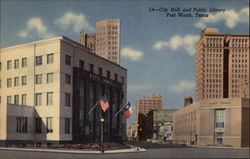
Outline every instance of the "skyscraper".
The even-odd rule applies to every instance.
[[[249,35],[229,34],[219,34],[219,30],[216,28],[208,28],[201,31],[201,36],[199,40],[196,45],[196,53],[197,51],[196,60],[196,92],[197,100],[205,99],[210,98],[237,98],[241,96],[242,89],[249,86],[249,49]],[[249,92],[248,95],[244,95],[249,98]],[[246,85],[243,87],[241,86]]]
[[[87,34],[83,31],[80,32],[80,43],[90,49],[91,52],[109,60],[117,64],[120,64],[120,20],[118,19],[110,19],[106,20],[98,21],[96,23],[96,33],[94,34]]]
[[[145,97],[137,99],[136,104],[136,119],[138,123],[138,114],[140,113],[144,115],[146,115],[149,111],[154,110],[161,110],[163,107],[163,96],[159,94],[153,94],[152,97]]]

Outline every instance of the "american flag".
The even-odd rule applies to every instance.
[[[101,107],[104,112],[109,108],[109,105],[108,100],[106,96],[104,96],[100,102]]]

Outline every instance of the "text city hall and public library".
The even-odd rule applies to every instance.
[[[120,142],[126,138],[126,119],[123,113],[119,113],[115,119],[114,116],[127,101],[127,70],[120,65],[120,19],[110,19],[96,22],[96,34],[87,34],[81,31],[79,43],[63,36],[33,42],[1,49],[0,56],[0,94],[0,145],[5,146],[16,144],[45,144],[100,142],[100,117],[104,116],[104,137],[105,141]],[[202,31],[200,39],[197,43],[196,66],[196,89],[197,101],[178,110],[173,113],[173,142],[200,145],[208,145],[221,144],[236,147],[249,147],[249,35],[240,35],[220,34],[217,28],[209,28]],[[98,100],[105,95],[107,96],[110,106],[105,113],[97,106],[90,115],[88,113]],[[100,41],[107,38],[106,42]]]

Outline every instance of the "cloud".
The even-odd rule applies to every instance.
[[[18,34],[19,37],[24,38],[31,38],[35,36],[38,36],[40,38],[49,38],[55,36],[52,32],[48,31],[48,29],[44,24],[41,19],[37,17],[32,17],[34,18],[31,18],[27,21],[26,28],[25,30],[21,30]]]
[[[55,20],[54,24],[58,26],[62,29],[66,29],[70,27],[72,27],[75,33],[78,34],[79,34],[80,30],[85,29],[88,31],[93,31],[95,30],[89,23],[86,18],[84,14],[77,14],[73,12],[67,12],[61,17]]]
[[[179,92],[189,90],[195,88],[195,82],[191,81],[181,80],[183,81],[179,81],[179,83],[177,83],[169,87],[170,90],[174,92]]]
[[[138,50],[135,50],[131,48],[125,47],[127,48],[122,49],[121,54],[123,57],[126,57],[133,61],[137,61],[141,60],[142,57],[144,53]]]
[[[168,41],[159,41],[154,44],[154,48],[158,50],[160,50],[164,48],[165,47],[169,48],[174,51],[177,51],[178,49],[182,49],[186,51],[188,54],[193,55],[195,54],[195,44],[198,40],[200,36],[198,35],[189,35],[183,36],[183,37],[179,35],[175,35]]]
[[[224,13],[218,13],[209,15],[209,17],[204,17],[196,23],[195,22],[195,27],[202,29],[206,28],[209,23],[212,24],[214,24],[218,22],[224,21],[224,23],[227,27],[232,29],[232,28],[236,27],[239,23],[242,23],[249,24],[249,9],[247,6],[246,8],[242,8],[240,11],[236,11],[232,9],[224,11],[226,12]]]

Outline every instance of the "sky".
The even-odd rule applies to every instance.
[[[191,95],[195,100],[195,44],[199,37],[202,29],[209,27],[215,27],[219,29],[221,34],[249,34],[249,0],[0,0],[1,4],[0,35],[0,46],[1,48],[62,35],[79,42],[79,33],[82,28],[89,33],[94,33],[96,21],[115,18],[121,20],[121,66],[128,70],[128,93],[127,98],[132,105],[134,114],[128,119],[128,124],[134,123],[135,118],[135,102],[137,98],[151,96],[151,94],[162,94],[164,97],[164,108],[169,109],[183,107],[184,96]],[[191,14],[193,17],[179,17],[177,12],[170,11],[171,8],[180,9],[179,13]],[[209,15],[207,17],[196,17],[196,13]],[[183,12],[183,9],[191,9],[191,12]],[[217,11],[213,12],[209,12],[210,8]],[[161,9],[161,11],[151,11],[154,9]]]

